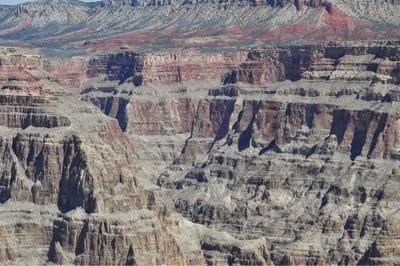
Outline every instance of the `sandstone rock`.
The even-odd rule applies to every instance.
[[[252,51],[245,60],[256,60],[258,64],[238,64],[234,73],[251,71],[253,79],[244,79],[247,74],[236,74],[235,84],[217,85],[213,90],[202,89],[203,99],[199,98],[197,112],[192,112],[192,128],[186,128],[190,134],[180,156],[159,178],[158,184],[168,189],[178,211],[191,220],[233,235],[250,239],[257,239],[263,236],[272,241],[273,247],[263,249],[266,254],[262,259],[216,244],[203,245],[208,263],[216,263],[216,258],[229,262],[290,264],[357,263],[376,261],[394,262],[396,251],[387,251],[392,244],[382,241],[381,249],[388,253],[378,252],[378,244],[371,245],[377,233],[385,227],[382,206],[393,204],[394,197],[385,197],[388,185],[377,189],[375,176],[379,176],[385,180],[392,180],[392,171],[384,166],[396,166],[397,151],[395,137],[397,130],[397,107],[381,96],[367,99],[358,96],[368,91],[368,95],[377,93],[385,86],[383,81],[371,80],[368,75],[374,75],[369,62],[379,54],[380,48],[347,46],[339,47],[334,44],[321,50],[317,47],[302,47],[284,48],[280,51]],[[181,90],[173,91],[171,85],[158,85],[157,89],[167,90],[168,98],[180,98],[194,90],[198,99],[201,90],[196,82],[180,82]],[[341,72],[327,81],[323,75],[306,75],[310,69],[316,73],[320,71]],[[263,64],[271,67],[271,60],[276,60],[276,66],[281,76],[262,68]],[[136,89],[137,96],[146,91],[150,94],[157,95],[149,90],[151,86]],[[147,133],[134,129],[127,134],[139,134],[145,139]],[[354,74],[368,71],[367,75],[356,77],[358,86],[354,81]],[[169,134],[160,130],[151,132],[160,136]],[[284,66],[297,62],[290,70]],[[397,91],[395,82],[391,82],[392,90]],[[381,105],[379,109],[371,108],[377,104]],[[146,112],[135,112],[144,117]],[[164,99],[164,93],[155,96]],[[373,210],[373,214],[367,216],[368,210]],[[396,51],[391,56],[395,61]],[[377,211],[371,205],[380,207]],[[289,79],[294,82],[283,81]]]
[[[400,45],[398,41],[354,41],[322,43],[321,39],[356,39],[367,36],[388,36],[389,28],[396,30],[398,1],[379,1],[360,7],[361,1],[267,1],[222,2],[202,1],[105,1],[101,4],[84,4],[77,1],[51,0],[18,6],[16,15],[10,16],[10,7],[0,10],[0,34],[10,41],[27,40],[27,44],[39,44],[47,55],[40,54],[39,50],[0,48],[0,237],[4,244],[0,248],[0,262],[6,264],[49,263],[86,265],[91,264],[159,265],[245,264],[249,265],[398,264],[399,185],[398,162],[400,157],[399,116]],[[265,40],[266,36],[288,44],[263,47],[248,40]],[[104,45],[117,44],[116,53],[109,46],[101,53],[97,46],[101,41],[93,37],[107,38]],[[215,49],[205,51],[198,36],[214,44]],[[318,40],[319,44],[292,44],[292,40]],[[54,55],[54,47],[61,43],[67,45],[60,48],[62,59]],[[240,49],[228,49],[231,41],[240,43]],[[289,33],[294,29],[300,29],[292,35],[282,36],[282,30]],[[134,49],[121,47],[129,39]],[[77,17],[63,23],[73,12]],[[375,32],[378,24],[383,33]],[[356,35],[363,29],[367,35]],[[386,18],[378,21],[382,12]],[[151,42],[154,46],[143,50]]]
[[[4,241],[0,254],[0,262],[5,263],[24,263],[29,260],[39,264],[45,263],[48,257],[52,262],[60,264],[100,264],[104,263],[121,264],[131,263],[154,264],[164,263],[169,264],[202,263],[201,251],[188,251],[175,239],[177,234],[172,232],[180,230],[179,220],[170,218],[167,214],[168,206],[160,202],[156,191],[148,189],[133,176],[133,149],[127,137],[123,134],[116,121],[101,114],[96,107],[84,104],[53,82],[46,79],[47,74],[42,67],[42,62],[34,66],[42,71],[35,72],[27,70],[35,77],[35,81],[42,86],[39,96],[35,96],[36,88],[24,85],[24,77],[15,76],[15,87],[26,86],[22,91],[11,86],[1,91],[2,106],[1,113],[6,114],[13,108],[21,112],[26,112],[33,117],[38,114],[53,113],[55,118],[65,118],[66,124],[55,123],[49,124],[40,120],[27,126],[12,122],[1,124],[2,137],[0,142],[1,188],[0,192],[1,208],[4,218],[0,219],[2,226],[0,236]],[[1,68],[6,69],[14,67],[6,54]],[[18,55],[20,51],[14,50],[11,58]],[[3,85],[10,81],[1,81]]]

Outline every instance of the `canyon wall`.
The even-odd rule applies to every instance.
[[[399,143],[397,139],[399,128],[398,90],[399,48],[397,43],[349,43],[332,43],[325,46],[287,46],[276,48],[261,48],[233,53],[222,53],[218,56],[206,54],[199,64],[210,62],[207,66],[187,66],[185,61],[171,69],[170,62],[177,62],[173,56],[144,58],[140,67],[143,84],[137,87],[128,80],[110,90],[91,88],[83,91],[81,99],[92,103],[109,116],[116,118],[126,135],[138,143],[137,159],[141,164],[140,173],[151,173],[149,178],[167,191],[167,197],[172,199],[176,210],[192,222],[245,241],[267,241],[250,249],[265,252],[261,257],[255,253],[234,253],[232,249],[209,238],[202,247],[206,262],[212,264],[218,259],[228,263],[235,262],[269,264],[336,264],[397,263],[396,235],[395,230],[397,203],[396,191],[398,174]],[[211,74],[207,79],[201,70]],[[179,67],[180,76],[185,78],[176,78]],[[161,160],[165,166],[158,167]],[[221,58],[217,64],[215,58]]]
[[[76,56],[58,61],[29,50],[1,49],[0,142],[1,159],[0,200],[3,229],[0,233],[6,244],[0,250],[0,261],[6,263],[24,263],[34,259],[36,263],[85,264],[238,264],[397,264],[398,251],[396,238],[399,144],[399,43],[395,42],[347,42],[318,45],[296,45],[223,52],[204,52],[193,50],[137,53],[131,51],[86,57]]]
[[[135,177],[135,148],[119,127],[118,122],[104,115],[93,106],[82,102],[58,84],[44,69],[45,64],[38,53],[16,49],[2,49],[1,54],[1,112],[0,166],[1,171],[0,186],[1,236],[3,243],[0,253],[0,263],[32,263],[43,264],[49,261],[62,264],[159,264],[202,264],[203,260],[200,249],[186,250],[175,231],[186,232],[188,228],[181,228],[181,218],[169,214],[170,207],[159,199],[157,189],[150,189]]]
[[[65,0],[44,0],[13,6],[0,5],[0,240],[0,264],[121,265],[383,265],[400,265],[399,221],[400,97],[400,26],[400,0],[221,0],[105,0],[94,3]]]

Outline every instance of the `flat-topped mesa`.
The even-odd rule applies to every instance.
[[[317,80],[354,80],[398,84],[400,80],[400,46],[397,42],[379,43],[361,43],[330,43],[325,46],[312,45],[285,46],[273,48],[256,48],[249,51],[244,49],[234,52],[204,52],[196,50],[172,50],[164,52],[146,53],[123,52],[102,56],[97,56],[87,60],[72,59],[61,64],[55,63],[49,67],[53,79],[63,84],[71,83],[77,85],[83,84],[86,78],[94,80],[100,79],[122,83],[130,83],[136,86],[155,84],[170,84],[191,81],[212,80],[210,79],[221,80],[224,84],[240,82],[255,84],[264,84],[287,80],[295,81],[300,79]],[[61,74],[57,72],[60,68],[66,70]],[[63,66],[72,66],[67,68]]]
[[[50,96],[64,93],[58,89],[58,84],[53,84],[56,86],[45,86],[49,78],[49,74],[44,70],[44,59],[37,50],[32,50],[8,48],[0,48],[0,95],[21,96],[23,100],[24,96],[33,96],[31,97],[40,96]]]
[[[117,119],[119,125],[125,134],[153,138],[160,136],[171,138],[175,135],[190,137],[182,148],[182,139],[169,142],[170,148],[160,152],[160,158],[179,158],[180,162],[185,163],[195,159],[196,155],[203,154],[212,147],[213,143],[228,137],[231,117],[240,113],[255,120],[248,130],[236,128],[236,132],[243,132],[240,149],[254,144],[253,149],[264,149],[274,138],[276,145],[290,145],[305,123],[312,131],[329,133],[331,129],[340,141],[339,150],[348,158],[354,159],[360,155],[367,157],[390,159],[397,158],[397,152],[386,147],[395,146],[392,139],[393,133],[385,127],[389,124],[383,121],[397,121],[397,115],[382,111],[355,111],[352,106],[322,102],[317,104],[319,98],[332,98],[333,103],[339,97],[358,97],[363,103],[377,101],[381,102],[386,106],[399,100],[399,94],[394,85],[399,82],[398,44],[394,42],[385,46],[378,43],[373,44],[333,43],[326,46],[314,46],[310,45],[257,49],[227,53],[203,53],[194,51],[136,54],[122,53],[117,55],[104,57],[104,61],[93,64],[97,67],[90,72],[93,78],[101,75],[118,82],[108,87],[90,86],[83,92],[82,99],[90,101],[107,115]],[[349,130],[343,129],[337,126],[341,116],[333,115],[336,109],[344,111],[344,116],[349,116]],[[270,103],[254,100],[265,95],[277,95],[276,103]],[[244,103],[249,110],[245,111],[239,108],[241,95],[252,100]],[[266,128],[262,128],[262,120],[258,120],[265,113],[271,114]],[[360,132],[369,131],[363,141],[353,137],[355,131]],[[263,133],[254,137],[250,132],[256,123]],[[293,131],[278,129],[285,123],[285,118],[293,119],[288,125]],[[133,77],[141,77],[142,84],[132,84]],[[372,124],[364,128],[355,129],[358,124]],[[386,89],[380,90],[383,83],[391,83]],[[287,103],[293,97],[300,102]],[[310,151],[306,148],[300,151],[306,154]],[[369,84],[376,84],[375,88],[368,88]],[[365,121],[360,118],[365,116],[370,117]],[[353,83],[359,83],[363,85],[355,87]],[[176,153],[183,149],[182,156]],[[347,87],[347,82],[351,82],[351,87]],[[167,144],[159,143],[160,148]],[[302,116],[290,118],[296,114]],[[115,58],[120,58],[120,65]],[[382,135],[385,141],[379,140]],[[345,149],[350,145],[353,149]]]
[[[86,147],[79,136],[68,133],[64,136],[55,134],[40,134],[41,130],[31,129],[27,132],[18,133],[14,136],[8,136],[0,140],[0,149],[2,153],[0,161],[2,177],[0,179],[0,202],[5,202],[9,200],[18,201],[27,201],[42,205],[52,204],[57,205],[60,211],[67,212],[76,208],[83,208],[87,213],[112,211],[117,209],[124,210],[146,206],[148,195],[139,189],[144,194],[134,194],[139,193],[134,178],[123,164],[117,171],[110,172],[111,165],[104,164],[100,166],[93,160],[91,152],[94,148]],[[105,143],[99,138],[100,132],[91,135],[93,146],[104,147]],[[125,191],[122,197],[114,198],[113,189],[120,184],[119,192]],[[114,144],[123,140],[110,135],[106,138],[113,138]],[[114,166],[123,162],[109,162]],[[105,149],[95,152],[99,155]],[[37,127],[44,125],[31,125]],[[124,190],[129,187],[128,192]]]
[[[70,120],[62,114],[58,114],[48,110],[48,106],[51,105],[50,101],[56,97],[51,96],[41,95],[34,95],[35,89],[32,93],[28,88],[24,89],[16,85],[14,89],[8,89],[13,87],[3,86],[0,95],[0,125],[6,127],[24,129],[29,127],[44,128],[66,127],[71,125]],[[26,90],[26,92],[20,92],[20,90]],[[29,95],[30,92],[33,95]]]
[[[355,80],[398,84],[399,80],[400,54],[400,45],[395,45],[390,47],[382,45],[329,45],[325,47],[321,46],[296,46],[282,47],[278,49],[256,49],[249,52],[247,60],[239,65],[239,67],[226,76],[225,83],[245,82],[255,84],[269,83],[278,81],[306,79],[317,80]]]
[[[48,76],[44,70],[43,60],[42,56],[34,51],[30,51],[19,49],[4,48],[0,50],[0,125],[11,128],[19,128],[24,129],[31,126],[40,128],[41,127],[46,128],[63,127],[71,125],[69,119],[63,115],[57,114],[45,109],[50,101],[55,99],[57,95],[62,94],[62,91],[57,91],[59,84],[53,84],[49,86],[46,84]]]
[[[80,85],[85,78],[94,79],[100,79],[122,83],[130,83],[136,86],[154,84],[165,84],[178,83],[186,81],[213,79],[219,79],[241,62],[247,57],[247,52],[229,53],[204,53],[197,51],[185,51],[181,52],[173,50],[169,52],[153,53],[144,53],[124,52],[91,58],[86,63],[78,60],[74,60],[77,70],[66,69],[65,75],[60,75],[55,71],[62,66],[57,63],[51,63],[49,68],[53,78],[59,82],[64,83],[72,82]]]

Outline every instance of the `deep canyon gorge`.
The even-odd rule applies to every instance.
[[[400,195],[400,0],[241,0],[106,0],[90,3],[73,0],[41,0],[18,5],[0,5],[0,240],[0,264],[9,265],[371,265],[400,265]]]

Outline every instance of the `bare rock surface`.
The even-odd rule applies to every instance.
[[[3,240],[0,262],[23,263],[33,258],[40,264],[48,261],[65,264],[121,264],[137,262],[143,264],[198,264],[204,261],[199,251],[186,251],[184,246],[175,237],[174,231],[180,231],[180,218],[169,218],[167,205],[158,201],[157,190],[151,189],[147,185],[139,183],[135,176],[133,147],[118,125],[117,121],[103,115],[93,105],[85,104],[48,78],[39,54],[16,49],[2,49],[2,72],[14,75],[11,80],[5,78],[1,80],[2,115],[6,118],[1,125],[1,200],[2,230],[1,236]],[[31,119],[20,121],[26,115]],[[26,83],[27,78],[34,80]],[[51,115],[51,121],[45,120]]]
[[[172,67],[181,53],[172,56],[173,51],[160,55],[140,54],[131,58],[139,62],[124,82],[117,80],[107,88],[96,87],[97,77],[91,76],[80,96],[82,100],[91,102],[106,114],[117,119],[122,131],[140,147],[136,152],[140,165],[136,170],[151,181],[165,189],[164,200],[172,199],[176,210],[189,220],[240,240],[238,246],[229,245],[207,234],[201,247],[205,261],[210,264],[224,263],[235,264],[340,264],[397,263],[395,243],[396,233],[391,233],[397,207],[395,192],[399,153],[397,137],[399,113],[397,92],[398,84],[399,47],[397,42],[343,42],[324,45],[284,46],[273,48],[260,48],[232,53],[196,53]],[[201,64],[205,61],[209,63],[207,68],[186,61],[194,59]],[[134,84],[132,77],[141,76],[142,85]],[[204,79],[204,71],[209,74],[210,79]],[[97,75],[104,78],[100,70]]]
[[[107,0],[95,3],[60,0],[44,0],[16,6],[0,6],[0,42],[16,48],[0,47],[0,240],[0,264],[124,265],[396,265],[400,263],[399,232],[400,86],[400,44],[398,34],[400,2],[396,0],[354,1],[335,0],[211,1],[189,1]]]
[[[86,3],[75,0],[42,0],[15,6],[2,6],[0,13],[0,43],[43,47],[48,54],[66,54],[88,52],[116,51],[121,49],[146,50],[151,51],[174,47],[186,48],[211,47],[223,49],[235,47],[254,47],[266,42],[276,44],[282,44],[294,41],[304,43],[319,43],[323,41],[350,40],[393,39],[400,38],[397,29],[400,21],[397,15],[400,10],[400,3],[396,0],[351,0],[270,0],[266,1],[250,0],[233,1],[195,0],[106,0],[93,3]]]

